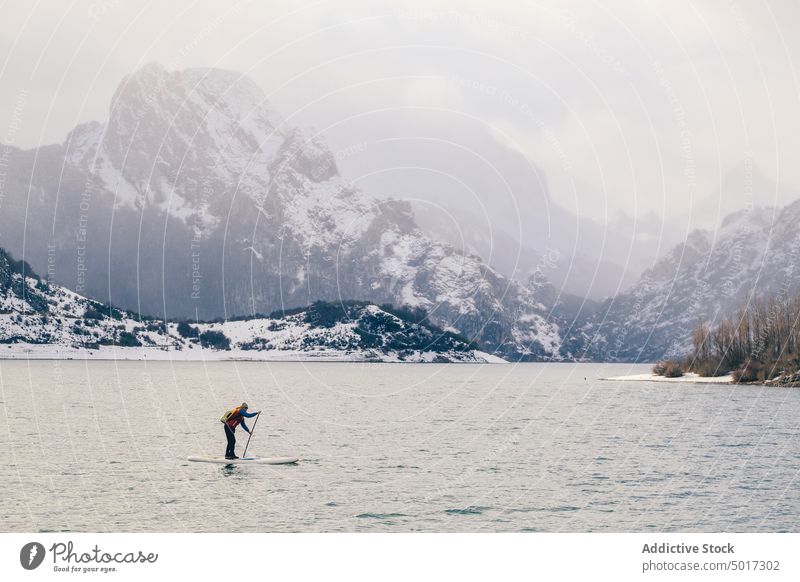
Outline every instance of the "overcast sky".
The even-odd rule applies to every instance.
[[[794,189],[800,186],[800,85],[795,65],[800,52],[800,8],[795,1],[533,1],[405,0],[401,1],[195,2],[56,1],[0,0],[0,141],[26,147],[63,141],[68,131],[81,121],[106,119],[110,97],[123,76],[154,59],[169,68],[204,66],[239,70],[256,79],[279,112],[294,124],[311,125],[328,136],[346,174],[377,189],[422,198],[442,184],[427,183],[411,173],[383,171],[407,165],[409,151],[374,146],[392,139],[413,145],[414,130],[445,145],[428,156],[425,170],[436,170],[438,156],[462,150],[496,168],[502,152],[525,159],[552,198],[564,207],[601,220],[618,214],[684,216],[715,190],[731,168],[744,168],[744,179],[733,180],[727,193],[733,206],[749,201],[748,168],[760,168],[767,177],[752,194],[755,203],[785,202],[792,195],[769,185],[769,179]],[[493,195],[488,185],[469,194],[489,206]],[[450,183],[460,182],[450,167]]]

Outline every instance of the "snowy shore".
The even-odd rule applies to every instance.
[[[433,363],[440,354],[433,352],[420,352],[409,358],[401,359],[395,354],[370,351],[349,351],[329,349],[289,350],[224,350],[202,349],[198,346],[192,346],[188,349],[178,350],[166,350],[155,348],[137,347],[101,346],[97,349],[88,349],[49,344],[34,344],[19,343],[0,346],[0,360],[89,360],[148,361],[249,361],[272,362],[320,362]],[[508,363],[501,358],[481,351],[473,351],[474,359],[455,363]]]
[[[601,380],[614,381],[643,381],[660,382],[683,383],[723,384],[733,383],[733,378],[730,374],[722,376],[712,377],[704,377],[697,374],[689,372],[680,377],[669,377],[659,376],[651,373],[627,375],[605,378]]]

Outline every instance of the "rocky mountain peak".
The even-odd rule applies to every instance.
[[[133,184],[145,184],[154,189],[159,188],[158,180],[163,178],[168,184],[175,184],[182,196],[198,185],[190,181],[184,189],[180,183],[182,176],[196,176],[197,172],[229,182],[240,178],[249,168],[262,169],[270,162],[283,141],[279,127],[280,119],[274,115],[263,91],[251,80],[242,74],[216,69],[192,69],[171,72],[153,62],[123,79],[112,100],[103,146],[109,162]]]
[[[225,121],[233,122],[251,133],[259,129],[273,130],[283,122],[273,111],[264,92],[257,84],[244,74],[222,69],[200,68],[170,71],[157,63],[151,63],[123,78],[113,96],[109,107],[109,125],[123,127],[127,124],[147,124],[155,119],[163,122],[167,119],[191,115],[193,119],[200,119],[207,130],[211,130],[216,122]]]

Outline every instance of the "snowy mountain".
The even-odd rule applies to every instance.
[[[226,319],[307,305],[315,301],[361,300],[427,309],[431,321],[476,341],[485,349],[512,358],[543,359],[572,357],[560,335],[561,320],[553,315],[555,297],[544,280],[528,286],[507,279],[480,260],[420,232],[408,202],[375,199],[339,176],[334,155],[316,133],[291,127],[273,112],[261,89],[239,73],[212,69],[169,71],[153,63],[125,78],[112,99],[108,121],[87,123],[74,128],[64,143],[25,151],[10,149],[0,228],[0,244],[75,293],[162,318]]]
[[[42,279],[25,263],[15,261],[0,248],[0,358],[60,357],[138,359],[173,359],[328,360],[414,362],[481,362],[498,360],[476,351],[466,340],[425,323],[417,312],[405,310],[394,310],[364,303],[319,303],[287,313],[214,323],[171,323],[147,318],[91,300]]]
[[[711,323],[723,316],[729,316],[754,297],[784,299],[800,291],[800,271],[796,267],[800,258],[800,200],[781,209],[749,207],[727,216],[716,231],[696,230],[642,276],[633,288],[606,302],[581,325],[588,339],[586,354],[591,358],[605,360],[650,361],[667,356],[682,356],[690,350],[692,329],[702,320]]]

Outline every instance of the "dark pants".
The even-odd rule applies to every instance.
[[[230,428],[227,424],[224,424],[224,428],[227,441],[227,446],[225,454],[225,458],[234,456],[235,440],[234,430]]]

